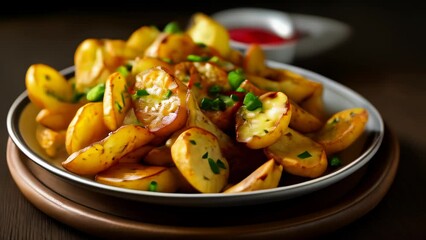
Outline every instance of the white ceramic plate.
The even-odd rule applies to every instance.
[[[171,193],[149,192],[115,187],[102,184],[66,171],[60,164],[65,159],[52,159],[46,156],[37,143],[35,137],[35,117],[38,110],[30,101],[25,91],[16,99],[10,108],[7,119],[7,126],[10,137],[20,150],[30,159],[43,168],[49,173],[57,175],[67,181],[90,190],[126,199],[152,203],[178,206],[207,207],[252,205],[293,198],[324,188],[343,179],[356,171],[366,164],[374,155],[380,147],[384,134],[384,123],[380,114],[370,102],[360,95],[347,87],[325,77],[305,69],[272,61],[268,61],[269,66],[289,69],[315,81],[321,82],[324,87],[324,99],[327,110],[330,114],[344,109],[355,107],[362,107],[367,109],[369,113],[369,119],[364,133],[359,140],[341,154],[344,165],[318,178],[281,186],[277,188],[251,192],[228,194]],[[61,71],[65,75],[73,74],[73,67]]]

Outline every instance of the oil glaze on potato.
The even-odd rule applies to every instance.
[[[229,168],[227,160],[222,155],[217,138],[211,133],[201,128],[194,127],[188,129],[181,133],[171,147],[171,152],[173,160],[177,168],[180,172],[191,185],[201,193],[216,193],[221,192],[228,182],[229,172]]]
[[[277,142],[264,149],[266,155],[271,158],[280,163],[285,171],[294,175],[311,178],[315,178],[321,176],[326,170],[328,165],[326,153],[323,147],[308,137],[290,128],[288,128],[281,136]]]
[[[69,171],[81,175],[93,175],[105,170],[117,163],[118,163],[120,158],[126,155],[126,154],[147,144],[154,138],[154,135],[145,128],[138,125],[125,125],[110,133],[107,137],[84,148],[70,155],[62,164],[63,167]]]

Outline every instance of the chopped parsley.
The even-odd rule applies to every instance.
[[[307,151],[305,151],[303,152],[296,156],[301,159],[305,159],[313,156]]]

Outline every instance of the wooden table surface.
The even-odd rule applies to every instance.
[[[201,11],[209,14],[225,8],[246,6],[275,8],[287,12],[316,15],[334,19],[350,24],[352,31],[351,37],[331,50],[307,59],[297,59],[292,64],[320,73],[355,90],[376,106],[386,122],[397,134],[401,146],[400,164],[393,184],[383,200],[371,211],[355,222],[329,235],[317,237],[343,239],[426,239],[426,129],[424,125],[426,121],[426,17],[423,7],[414,5],[406,1],[395,2],[367,1],[312,1],[283,1],[279,4],[269,1],[239,3],[234,1],[225,5],[212,1],[195,1],[172,5],[150,3],[143,5],[121,0],[113,6],[85,6],[83,2],[77,2],[65,9],[40,3],[20,6],[16,2],[12,7],[0,9],[0,76],[1,118],[2,122],[0,147],[5,150],[0,162],[0,239],[94,239],[90,236],[51,218],[28,202],[18,189],[10,175],[6,162],[6,145],[8,137],[6,126],[6,115],[14,99],[25,89],[24,78],[27,68],[34,63],[44,63],[61,70],[73,64],[73,55],[77,44],[88,37],[125,39],[137,28],[146,24],[161,26],[173,20],[185,22],[194,11]]]

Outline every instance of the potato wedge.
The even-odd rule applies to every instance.
[[[156,40],[160,33],[160,32],[156,27],[150,26],[142,26],[134,31],[127,40],[126,44],[127,44],[128,49],[129,48],[134,52],[134,56],[131,58],[142,57],[143,57],[146,49]]]
[[[176,33],[174,34],[170,33],[166,33],[162,32],[157,38],[145,51],[145,56],[150,57],[169,60],[173,63],[178,63],[186,60],[188,55],[192,54],[195,51],[196,45],[192,38],[188,34],[184,33]]]
[[[37,124],[36,131],[36,139],[39,144],[44,150],[46,154],[50,157],[55,157],[60,150],[65,148],[65,139],[66,133],[64,130],[58,131],[53,130],[44,126],[40,124]]]
[[[298,176],[312,178],[320,177],[326,170],[328,165],[326,153],[322,145],[318,144],[310,138],[290,128],[288,128],[275,143],[270,146],[265,148],[264,151],[267,156],[274,159],[282,165],[284,170],[289,173]]]
[[[216,193],[221,192],[227,183],[229,175],[229,168],[227,160],[223,156],[221,152],[217,138],[211,133],[204,129],[196,127],[192,127],[182,132],[171,147],[171,152],[173,160],[176,166],[181,173],[190,184],[201,193]]]
[[[112,166],[106,170],[99,173],[95,176],[95,181],[108,185],[124,188],[156,192],[176,192],[179,186],[177,183],[177,178],[169,168],[157,166],[149,166],[138,163],[119,163],[113,166]]]
[[[68,154],[70,154],[106,137],[109,132],[107,128],[104,123],[103,110],[103,102],[88,102],[78,110],[68,126],[66,133],[66,141],[65,143]]]
[[[159,136],[165,136],[170,135],[177,130],[184,126],[187,118],[186,101],[186,87],[179,80],[175,80],[175,78],[160,66],[159,66],[140,73],[136,78],[135,91],[133,102],[135,114],[138,120],[152,132]]]
[[[244,70],[247,74],[259,76],[263,76],[264,73],[266,68],[265,62],[266,60],[264,52],[260,46],[261,45],[255,44],[251,44],[247,49],[244,56],[243,60],[243,64],[242,66]]]
[[[325,109],[323,98],[323,85],[319,85],[319,86],[315,88],[311,96],[310,96],[299,103],[301,107],[324,123],[327,119],[327,115]]]
[[[293,101],[290,101],[292,113],[289,125],[291,128],[299,132],[304,133],[309,133],[317,131],[324,125],[324,123],[314,115],[310,113]]]
[[[119,160],[120,163],[140,163],[145,156],[154,148],[156,148],[152,145],[145,145],[143,146],[138,148],[126,154],[122,157]]]
[[[70,110],[75,112],[81,105],[71,103],[73,92],[72,86],[68,83],[64,76],[61,75],[59,71],[45,64],[32,64],[27,70],[25,78],[25,83],[29,99],[37,106],[42,109],[47,109],[52,112],[59,113],[65,113]]]
[[[125,77],[120,74],[119,72],[115,72],[109,76],[105,84],[105,91],[103,99],[103,114],[105,126],[110,130],[113,131],[122,125],[125,117],[129,109],[132,108],[132,100],[128,88]]]
[[[112,72],[107,66],[105,62],[106,54],[104,50],[104,44],[103,40],[90,38],[86,39],[79,44],[74,54],[75,76],[76,79],[75,84],[76,89],[80,92],[87,92],[91,88],[95,86],[100,83],[104,83],[105,81]]]
[[[240,182],[223,191],[225,193],[233,193],[254,191],[258,190],[276,188],[279,184],[282,175],[283,169],[282,165],[278,164],[274,159],[270,159],[263,164],[257,169],[252,173]]]
[[[282,133],[288,127],[291,117],[291,108],[288,97],[283,92],[268,92],[258,97],[263,106],[251,111],[244,105],[239,109],[236,115],[236,140],[239,142],[245,143],[249,148],[258,149],[269,146],[279,139]]]
[[[66,130],[74,117],[78,108],[73,108],[66,112],[61,113],[51,111],[51,110],[44,108],[46,109],[41,109],[38,113],[36,117],[36,121],[42,125],[55,131]]]
[[[119,162],[119,159],[126,155],[126,154],[147,144],[154,138],[154,135],[145,128],[138,125],[124,125],[113,132],[112,132],[105,138],[71,154],[62,164],[63,167],[69,171],[81,175],[93,175],[105,170]]]
[[[174,163],[172,157],[170,148],[164,145],[153,148],[149,151],[143,159],[143,162],[149,165],[160,166],[174,166]]]
[[[229,34],[226,28],[215,20],[209,16],[203,13],[194,13],[191,17],[189,26],[185,32],[192,38],[194,42],[199,43],[203,43],[215,49],[219,52],[222,57],[227,57],[229,54],[231,49],[229,40],[230,40]]]
[[[363,108],[353,108],[340,111],[336,113],[328,119],[325,125],[317,132],[313,134],[313,139],[322,145],[323,145],[328,156],[332,154],[343,150],[349,146],[360,137],[363,132],[368,121],[368,111]]]

